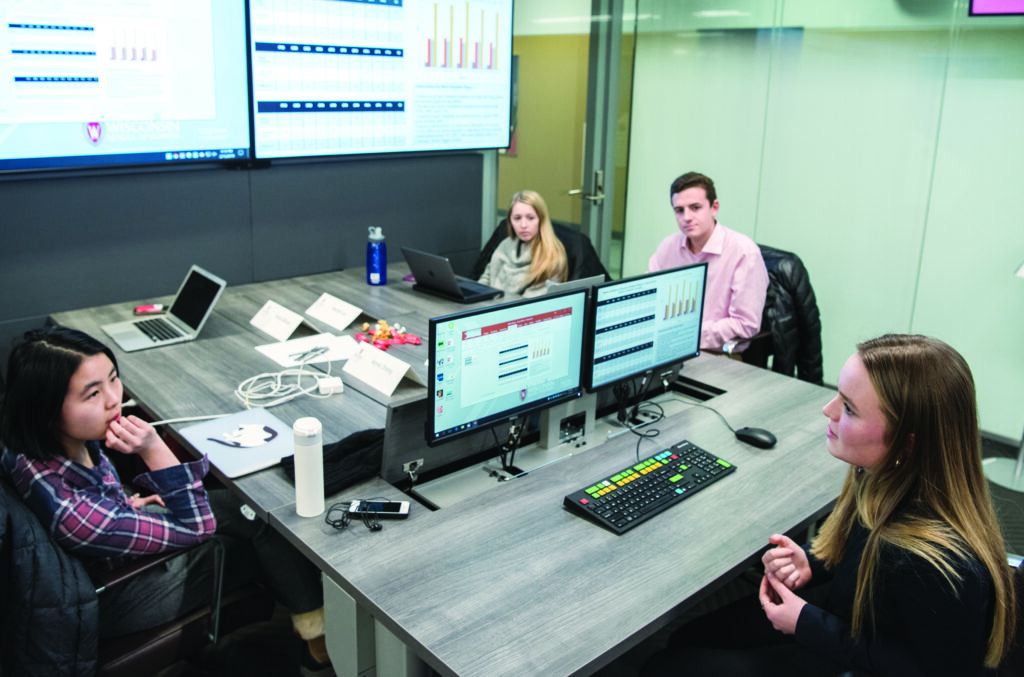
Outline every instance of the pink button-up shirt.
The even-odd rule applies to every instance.
[[[768,283],[768,275],[759,247],[748,237],[718,223],[700,254],[694,254],[688,249],[685,235],[680,231],[666,237],[649,260],[648,271],[652,272],[699,262],[708,262],[708,269],[701,337],[701,349],[720,350],[726,342],[752,337],[759,331]]]

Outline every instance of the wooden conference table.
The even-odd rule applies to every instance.
[[[619,537],[561,507],[564,495],[635,463],[637,437],[627,434],[593,445],[511,481],[499,483],[434,512],[414,502],[409,517],[373,533],[358,524],[339,532],[319,518],[300,518],[294,511],[294,488],[278,467],[228,482],[232,487],[320,567],[325,577],[331,654],[340,674],[358,674],[376,664],[376,675],[418,672],[425,663],[443,675],[586,675],[638,644],[757,560],[772,533],[799,531],[831,509],[845,476],[844,465],[830,457],[824,447],[825,421],[820,412],[831,391],[721,357],[702,356],[685,364],[684,374],[727,391],[707,402],[737,426],[768,427],[780,440],[774,449],[762,450],[739,443],[714,412],[681,402],[675,394],[661,396],[673,414],[655,425],[661,435],[639,445],[642,458],[685,438],[736,465],[737,472]],[[367,288],[359,270],[228,288],[198,341],[129,355],[118,352],[127,389],[158,419],[239,410],[231,391],[245,377],[274,367],[251,348],[268,341],[247,323],[268,297],[301,312],[325,290],[382,318],[400,317],[412,333],[426,333],[426,318],[454,310],[451,304],[415,293],[401,280],[400,266],[390,269],[388,288]],[[325,424],[325,439],[336,439],[356,430],[381,426],[390,403],[348,387],[328,400],[301,399],[272,410],[285,422],[313,414]],[[130,304],[55,314],[54,321],[103,337],[98,325],[127,316]],[[399,491],[377,477],[328,498],[328,503],[357,498],[401,497]],[[333,620],[332,607],[351,603],[358,619],[345,628]],[[421,364],[426,347],[401,346]],[[430,452],[421,439],[408,439],[428,456]],[[410,389],[393,397],[416,398]]]

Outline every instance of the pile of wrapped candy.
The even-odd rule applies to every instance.
[[[368,322],[363,323],[361,332],[355,334],[355,339],[362,342],[370,343],[379,349],[385,350],[392,345],[401,344],[411,344],[418,345],[422,343],[420,337],[407,333],[404,327],[397,324],[391,327],[386,320],[379,320],[372,328]]]

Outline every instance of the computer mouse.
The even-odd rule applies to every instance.
[[[770,432],[764,429],[751,427],[743,427],[735,431],[735,437],[741,441],[756,447],[767,449],[774,447],[777,441],[776,437]]]

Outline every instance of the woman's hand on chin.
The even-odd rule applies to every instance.
[[[135,416],[122,416],[108,423],[106,435],[106,446],[110,450],[129,455],[138,455],[150,469],[154,470],[179,464],[177,459],[157,433],[154,427],[147,422]]]

